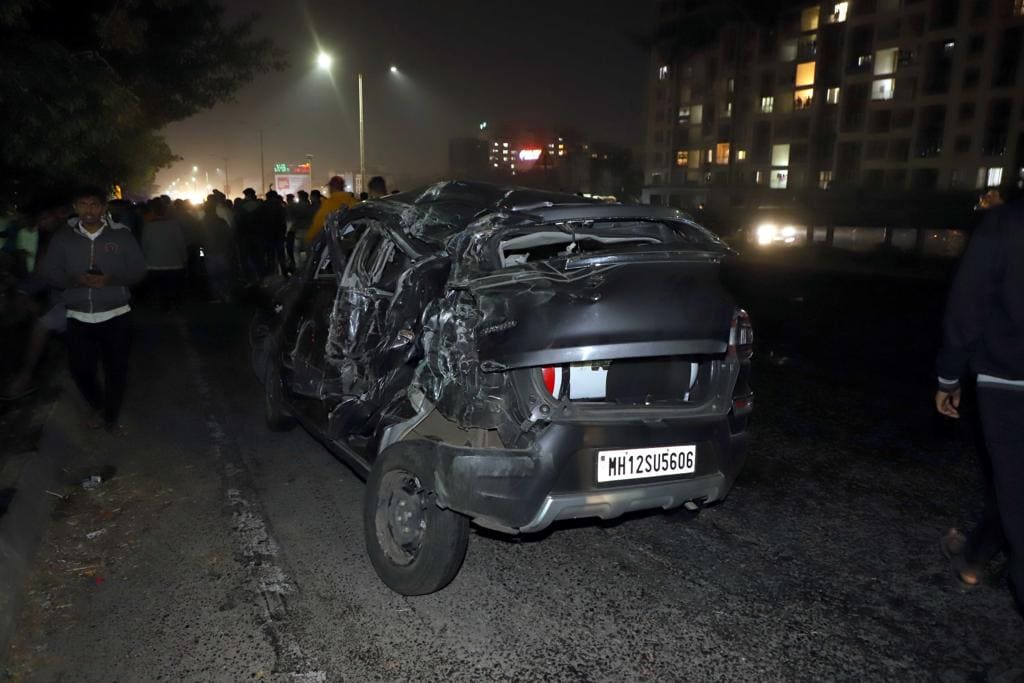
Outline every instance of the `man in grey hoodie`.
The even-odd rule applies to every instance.
[[[130,333],[130,287],[138,283],[146,274],[146,261],[130,229],[113,221],[106,210],[107,193],[98,188],[83,188],[74,196],[74,206],[77,216],[55,234],[40,267],[40,272],[50,286],[60,291],[67,310],[67,339],[70,371],[84,399],[102,419],[89,423],[95,427],[104,426],[115,435],[124,434],[118,420],[127,380]],[[97,380],[97,369],[102,364],[104,376],[102,390]]]

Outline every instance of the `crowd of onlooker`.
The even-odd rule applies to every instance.
[[[230,303],[238,293],[272,275],[289,275],[303,264],[308,246],[330,212],[355,205],[359,200],[387,194],[383,178],[374,178],[369,185],[371,192],[358,198],[346,190],[343,178],[335,177],[328,182],[328,197],[315,190],[282,196],[271,189],[261,198],[249,187],[234,200],[215,189],[200,206],[164,195],[139,202],[114,198],[106,202],[104,221],[130,230],[144,257],[146,274],[134,291],[133,302],[168,311],[187,299]],[[33,392],[33,373],[52,335],[64,332],[67,325],[61,292],[39,270],[52,239],[64,226],[81,227],[71,195],[42,201],[0,214],[0,401],[18,399]]]

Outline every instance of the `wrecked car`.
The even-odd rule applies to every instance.
[[[631,511],[703,505],[724,499],[742,465],[752,404],[749,376],[753,334],[749,319],[721,286],[718,268],[728,249],[717,237],[674,208],[595,203],[573,196],[463,182],[450,182],[360,205],[332,218],[311,251],[307,266],[277,291],[254,339],[253,360],[264,383],[267,424],[278,430],[300,424],[367,480],[364,508],[365,539],[370,559],[380,578],[396,592],[413,596],[440,590],[457,575],[466,553],[471,524],[509,534],[537,533],[558,520],[592,517],[610,519]]]

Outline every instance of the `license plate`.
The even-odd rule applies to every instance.
[[[597,483],[668,476],[693,473],[696,466],[696,445],[683,445],[664,447],[599,451],[597,457]]]

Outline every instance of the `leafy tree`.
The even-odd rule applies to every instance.
[[[230,22],[216,0],[89,0],[72,3],[20,0],[5,0],[0,11],[0,58],[5,74],[0,81],[0,120],[5,140],[0,150],[0,203],[25,202],[34,194],[71,183],[94,182],[148,192],[156,171],[176,159],[159,131],[169,123],[184,119],[231,97],[236,90],[262,72],[284,66],[281,52],[267,39],[254,37],[255,14]]]

